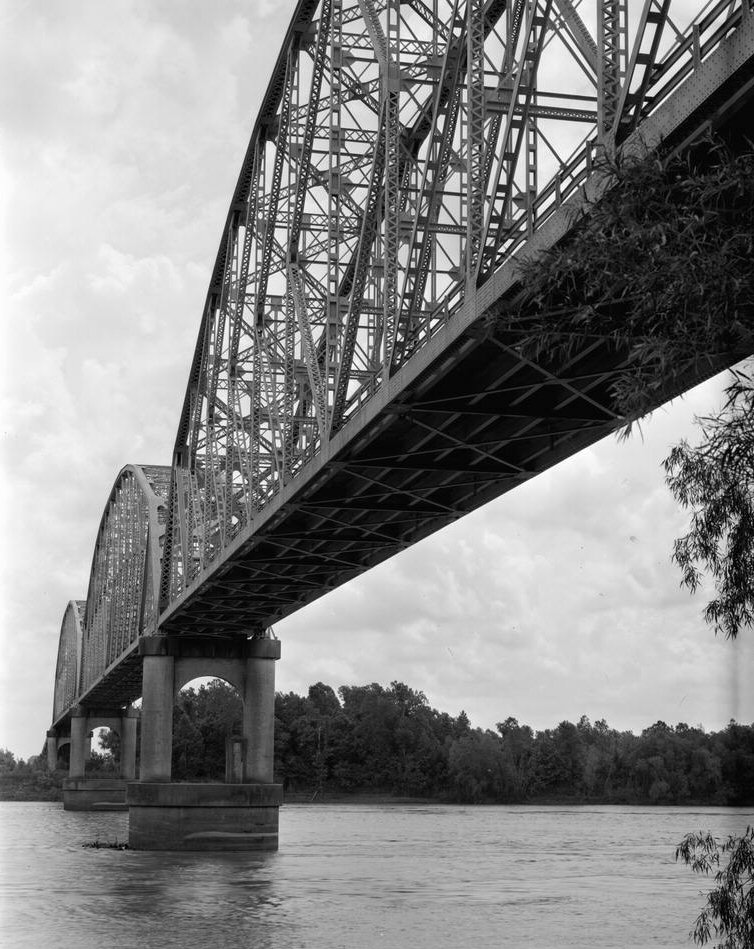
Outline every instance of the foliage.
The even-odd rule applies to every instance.
[[[537,732],[511,716],[498,724],[496,732],[472,727],[463,711],[455,718],[429,707],[425,695],[395,681],[388,689],[376,684],[341,687],[337,692],[319,682],[306,697],[290,693],[276,695],[275,771],[287,792],[317,797],[327,793],[382,793],[468,802],[595,801],[606,803],[639,803],[744,805],[754,803],[754,727],[731,722],[725,730],[714,734],[681,722],[674,727],[660,721],[636,735],[611,729],[603,719],[592,724],[585,715],[575,725],[569,722]]]
[[[242,704],[236,690],[221,680],[213,680],[208,685],[181,690],[174,711],[173,726],[172,774],[175,781],[193,780],[222,781],[225,774],[225,740],[232,732],[240,733],[242,714]]]
[[[475,729],[452,743],[449,749],[449,770],[455,798],[465,802],[476,803],[511,798],[514,785],[511,764],[500,751],[500,739],[492,732]]]
[[[102,754],[111,756],[115,759],[119,760],[120,756],[120,749],[121,743],[120,734],[114,729],[104,729],[99,736],[99,745]]]
[[[754,827],[749,826],[741,837],[730,836],[722,842],[708,833],[688,834],[676,849],[676,860],[680,858],[696,872],[707,875],[714,870],[715,886],[707,896],[707,904],[698,917],[692,934],[695,944],[705,945],[713,935],[722,940],[716,944],[721,949],[750,949],[754,944]],[[728,859],[721,868],[721,857]]]
[[[62,799],[62,786],[63,774],[59,772],[52,773],[47,770],[45,756],[32,756],[28,760],[16,759],[14,754],[5,748],[0,753],[0,800],[13,801],[58,801]]]
[[[754,726],[731,722],[725,730],[714,734],[682,723],[674,727],[660,721],[636,735],[611,729],[603,719],[592,724],[587,717],[537,732],[509,716],[493,731],[472,727],[463,711],[456,718],[431,707],[423,693],[399,682],[333,688],[319,681],[309,688],[307,696],[278,692],[275,702],[275,774],[290,796],[320,797],[332,794],[368,793],[463,802],[494,803],[565,801],[574,802],[747,805],[754,804]],[[203,687],[182,691],[174,713],[173,780],[224,780],[226,736],[241,730],[241,701],[234,689],[218,679]]]
[[[717,594],[705,608],[705,619],[727,637],[735,638],[741,629],[754,623],[754,386],[751,375],[740,371],[734,374],[723,409],[717,416],[701,419],[703,438],[698,446],[692,447],[685,441],[674,447],[665,462],[667,484],[678,502],[693,512],[689,531],[675,542],[673,558],[682,571],[684,584],[694,593],[702,581],[702,568],[706,568],[714,580]]]
[[[754,152],[733,157],[721,143],[715,141],[691,150],[686,156],[664,162],[652,155],[639,159],[606,159],[603,171],[609,186],[598,201],[584,209],[584,218],[569,240],[521,263],[521,282],[525,289],[518,314],[526,320],[532,348],[545,357],[568,356],[594,340],[610,343],[626,360],[612,388],[616,406],[629,422],[642,416],[683,388],[691,370],[697,378],[752,350],[754,311],[754,274],[750,265],[754,250]]]
[[[495,731],[473,727],[463,710],[455,717],[431,707],[424,694],[400,682],[334,688],[318,681],[304,697],[292,692],[275,696],[275,775],[289,795],[310,798],[330,795],[377,794],[468,803],[585,802],[632,804],[686,804],[748,806],[754,804],[754,725],[734,723],[715,733],[681,723],[674,726],[658,721],[638,735],[614,730],[603,719],[593,723],[583,715],[576,724],[566,721],[540,732],[510,716],[499,722]],[[225,775],[225,738],[240,731],[243,710],[237,692],[223,681],[215,680],[204,686],[181,691],[174,713],[173,779],[177,781],[222,781]],[[1,760],[14,764],[13,770],[0,771],[0,799],[58,799],[64,772],[48,773],[44,756],[18,762],[10,752]],[[113,766],[116,758],[102,755]]]
[[[119,759],[109,752],[102,753],[92,750],[86,763],[85,770],[87,777],[98,777],[96,776],[108,777],[117,776],[119,773]]]
[[[6,748],[0,748],[0,773],[8,773],[13,771],[17,768],[17,763],[13,752]]]

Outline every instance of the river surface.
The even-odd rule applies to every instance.
[[[717,835],[740,832],[754,822],[752,809],[600,807],[493,807],[329,805],[292,805],[280,809],[280,850],[273,854],[170,854],[85,848],[84,843],[127,841],[127,814],[64,812],[61,804],[0,802],[0,946],[4,949],[346,949],[467,949],[510,947],[534,949],[690,948],[689,931],[704,900],[698,894],[710,884],[674,860],[674,848],[687,831],[708,830]]]

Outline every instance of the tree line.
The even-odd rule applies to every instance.
[[[610,728],[604,718],[593,723],[585,716],[538,732],[510,716],[492,729],[474,728],[463,710],[455,717],[431,707],[424,694],[400,682],[334,688],[318,681],[304,697],[293,692],[275,695],[275,780],[283,784],[289,800],[365,794],[464,803],[588,803],[747,806],[754,804],[754,726],[731,722],[717,733],[680,723],[673,726],[659,721],[637,734]],[[172,770],[174,781],[224,781],[226,737],[241,731],[242,703],[236,691],[220,679],[181,692],[174,710]],[[16,760],[10,751],[0,751],[0,783],[6,797],[55,794],[53,777],[45,772],[44,755],[26,762]],[[87,775],[115,773],[120,744],[116,732],[103,733],[99,752],[93,749]]]
[[[742,806],[754,804],[754,726],[731,722],[723,731],[711,732],[681,722],[674,726],[658,721],[637,735],[582,716],[576,724],[566,721],[539,732],[509,716],[493,730],[473,727],[464,711],[455,717],[430,707],[425,695],[400,682],[334,688],[319,681],[305,695],[277,693],[275,705],[275,775],[288,794],[308,797],[369,793],[467,803],[590,802],[625,804],[690,804]],[[181,693],[174,713],[173,780],[223,780],[226,738],[233,730],[240,732],[241,704],[236,691],[219,680]]]

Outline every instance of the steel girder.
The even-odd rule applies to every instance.
[[[679,29],[670,19],[670,0],[648,0],[632,22],[624,0],[513,0],[300,0],[260,110],[230,207],[208,293],[175,445],[160,595],[162,613],[194,587],[228,551],[248,542],[272,501],[291,494],[303,469],[333,455],[347,424],[369,413],[371,403],[496,273],[587,182],[598,149],[613,150],[664,102],[725,37],[749,16],[748,0],[713,3],[698,20]],[[427,439],[411,442],[411,459],[393,451],[389,477],[370,455],[348,467],[360,490],[341,488],[343,505],[389,505],[386,482],[412,500],[412,518],[427,507],[458,517],[458,498],[441,500],[443,479],[468,468],[468,481],[504,476],[498,449],[503,443],[561,437],[548,426],[556,422],[568,431],[587,413],[589,426],[615,424],[603,399],[591,400],[589,384],[558,386],[562,398],[544,406],[546,424],[484,422],[490,437],[480,441],[470,406],[446,419],[414,414]],[[235,631],[276,616],[274,583],[289,551],[283,534],[268,547],[253,576],[268,574],[269,603],[255,614],[230,607],[220,621]],[[311,557],[311,577],[299,572],[300,585],[314,584],[323,559],[342,563],[344,578],[379,558],[359,558],[358,551],[396,543],[399,532],[375,527],[360,532],[360,547]],[[330,507],[326,516],[300,522],[345,544],[350,526]],[[395,473],[418,463],[437,478],[432,499]],[[485,406],[509,385],[523,385],[511,368],[492,380],[479,396]],[[534,447],[506,472],[513,479],[529,475],[538,452]],[[237,590],[252,575],[240,572],[218,583]],[[603,387],[606,379],[590,364],[587,374]],[[578,408],[573,419],[559,410],[570,401]],[[457,404],[449,397],[436,393],[432,404]]]

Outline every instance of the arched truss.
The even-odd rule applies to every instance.
[[[128,465],[119,473],[102,516],[95,545],[84,617],[80,672],[79,695],[84,694],[140,635],[155,628],[157,623],[158,588],[166,518],[166,504],[169,487],[170,469],[166,467]]]
[[[620,0],[299,0],[257,119],[229,211],[207,297],[176,442],[161,603],[164,609],[222,552],[288,482],[451,317],[461,303],[584,183],[596,154],[620,144],[750,12],[749,0],[711,1],[690,25],[687,2],[652,0],[630,5]]]
[[[83,631],[83,619],[86,602],[73,600],[68,603],[64,613],[60,635],[55,677],[53,716],[53,722],[75,703],[79,692],[79,676]]]

